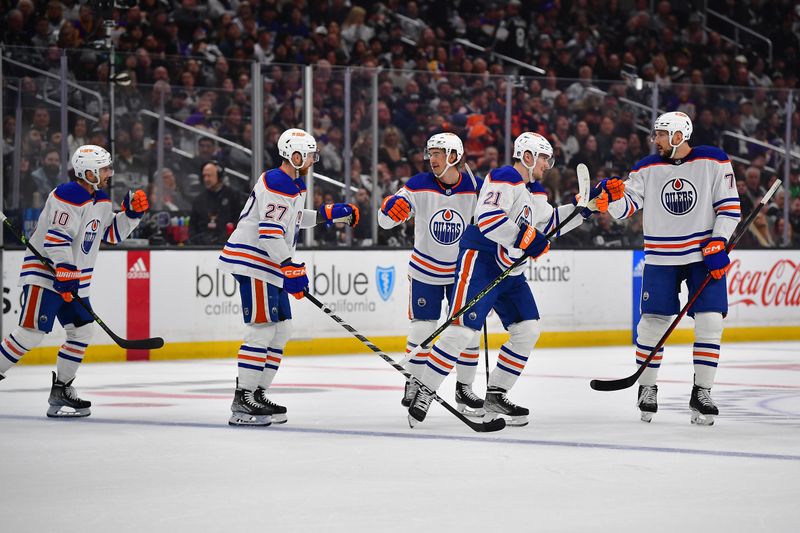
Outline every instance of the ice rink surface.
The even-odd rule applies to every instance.
[[[591,377],[619,378],[632,373],[632,348],[537,349],[509,399],[532,409],[532,424],[491,434],[475,433],[434,402],[426,422],[410,430],[401,403],[403,377],[375,355],[285,358],[270,396],[288,408],[289,423],[267,428],[232,428],[227,425],[236,369],[234,359],[85,365],[74,384],[83,397],[93,402],[91,418],[55,421],[45,417],[51,367],[21,365],[0,382],[0,532],[313,531],[464,531],[497,532],[539,531],[724,532],[795,532],[800,530],[800,343],[725,344],[713,396],[722,413],[713,427],[691,426],[688,403],[692,377],[691,346],[668,347],[659,378],[659,411],[650,425],[639,421],[634,389],[601,393],[588,388]],[[453,404],[454,375],[439,390]],[[476,391],[486,390],[482,369],[476,380]]]

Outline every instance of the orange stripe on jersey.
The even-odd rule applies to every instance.
[[[266,359],[266,361],[270,361],[279,363],[283,360],[281,358],[272,356],[267,356]]]
[[[264,308],[264,283],[258,280],[254,280],[255,289],[254,293],[255,297],[255,323],[264,323],[268,322]]]
[[[719,207],[718,206],[717,211],[740,211],[740,206],[736,205],[731,205],[729,206],[725,206]]]
[[[36,329],[36,308],[41,291],[40,286],[30,285],[30,289],[25,316],[22,326],[31,329]]]
[[[478,226],[482,228],[506,216],[505,214],[499,214],[484,220],[478,223]]]
[[[79,350],[71,347],[67,345],[61,345],[61,350],[67,351],[78,355],[82,355],[85,351],[86,350]]]
[[[222,252],[223,255],[231,256],[236,257],[243,257],[275,268],[280,270],[280,265],[268,260],[255,255],[249,254],[244,252],[240,252],[232,251],[226,248]]]
[[[643,246],[646,248],[682,248],[699,244],[706,239],[701,239],[703,240],[698,240],[688,241],[684,243],[670,244],[657,244],[647,243]]]
[[[60,197],[54,192],[53,197],[60,201],[69,205],[80,207],[89,203],[92,202],[92,198],[82,203],[76,203],[72,202]]]
[[[455,266],[447,268],[438,267],[432,264],[425,261],[416,255],[412,253],[412,259],[422,265],[431,270],[444,273],[451,274],[455,273]]]
[[[479,355],[476,353],[470,353],[462,352],[460,355],[461,358],[470,359],[478,359]]]

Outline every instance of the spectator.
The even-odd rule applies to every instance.
[[[45,150],[41,166],[32,172],[31,177],[37,190],[43,199],[47,198],[48,194],[57,186],[62,182],[61,169],[61,160],[59,148],[51,147]]]
[[[239,193],[224,184],[223,178],[220,174],[220,166],[214,161],[209,161],[202,165],[201,173],[204,190],[192,201],[190,221],[190,241],[195,244],[224,244],[234,228],[244,204],[244,200]]]

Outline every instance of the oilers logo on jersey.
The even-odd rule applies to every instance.
[[[528,205],[524,205],[517,218],[515,222],[520,228],[523,222],[528,225],[533,225],[532,218],[532,208]]]
[[[429,224],[430,233],[436,242],[443,245],[452,245],[458,242],[465,228],[463,217],[456,211],[452,209],[443,209],[436,212],[431,218]]]
[[[697,191],[693,184],[685,178],[676,177],[666,183],[661,192],[661,198],[662,204],[667,211],[674,215],[684,215],[688,213],[693,209],[697,202]]]
[[[81,246],[81,250],[86,254],[90,253],[93,243],[97,235],[100,225],[100,221],[97,219],[93,219],[86,225],[86,229],[84,234],[84,238]]]

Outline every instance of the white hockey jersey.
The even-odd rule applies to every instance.
[[[450,188],[445,188],[431,171],[413,176],[396,194],[406,199],[411,206],[411,214],[415,219],[414,247],[409,263],[409,276],[413,279],[433,285],[447,285],[455,282],[455,274],[458,251],[458,244],[474,212],[477,201],[477,190],[483,180],[476,178],[474,185],[468,173],[462,173],[459,181]],[[379,211],[378,218],[380,226],[386,230],[401,224]]]
[[[663,158],[656,154],[646,157],[635,164],[625,184],[626,188],[624,197],[609,204],[609,213],[619,219],[627,218],[640,209],[644,209],[643,222],[645,263],[657,265],[681,265],[702,261],[701,242],[714,236],[729,239],[741,218],[740,202],[731,163],[725,151],[709,146],[699,146],[692,148],[686,158],[679,160]]]
[[[306,194],[306,186],[302,178],[294,179],[277,167],[262,174],[250,194],[240,215],[236,228],[229,238],[219,258],[219,268],[229,272],[263,280],[278,287],[283,287],[283,277],[279,264],[294,255],[300,229],[314,226],[316,222],[316,211],[304,209]]]
[[[522,251],[514,247],[522,222],[531,225],[543,233],[549,232],[574,210],[576,206],[568,205],[555,208],[548,203],[545,189],[537,180],[526,185],[520,173],[512,166],[505,166],[494,170],[485,180],[479,196],[475,214],[475,224],[468,227],[462,242],[462,247],[494,253],[496,262],[501,269],[506,269],[523,255]],[[577,216],[558,232],[557,236],[568,232],[582,224],[584,217]],[[526,266],[524,261],[511,275],[520,275]]]
[[[82,297],[89,296],[92,275],[100,245],[100,239],[109,244],[116,244],[127,238],[138,225],[141,219],[128,217],[124,211],[115,214],[112,210],[112,204],[107,194],[100,189],[92,195],[77,182],[72,181],[60,185],[49,194],[38,220],[36,228],[29,242],[45,256],[54,267],[62,263],[74,265],[81,273],[78,294]],[[24,257],[18,285],[34,285],[53,290],[54,275],[31,253]]]

